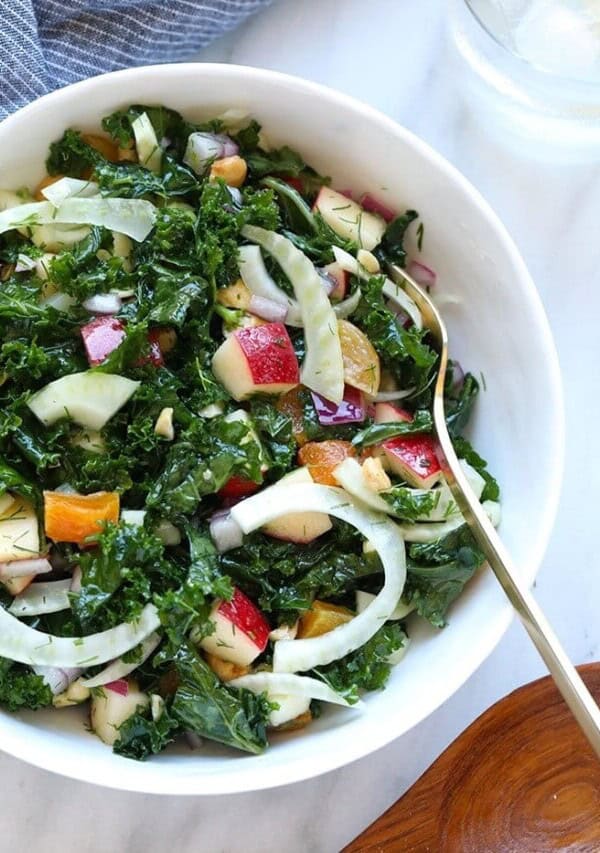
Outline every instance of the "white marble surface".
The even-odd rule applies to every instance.
[[[600,491],[600,466],[597,455],[599,337],[595,325],[600,309],[597,207],[600,189],[600,165],[541,166],[533,156],[506,151],[501,140],[484,138],[452,92],[443,41],[446,4],[441,0],[281,0],[237,32],[201,53],[200,59],[271,67],[331,85],[371,103],[424,137],[463,171],[485,195],[504,220],[520,248],[542,294],[559,349],[566,392],[568,440],[566,476],[558,521],[537,584],[538,597],[576,663],[600,658],[600,566],[597,543],[597,497]],[[201,853],[214,851],[335,853],[395,801],[445,747],[480,712],[516,686],[544,672],[522,629],[514,623],[501,644],[469,682],[447,703],[419,727],[380,752],[319,779],[268,792],[209,799],[162,798],[109,791],[63,779],[0,755],[3,806],[0,812],[0,848],[18,853],[40,846],[45,851],[104,851]]]

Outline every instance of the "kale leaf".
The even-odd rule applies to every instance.
[[[387,227],[380,245],[376,251],[376,253],[384,263],[387,261],[404,268],[406,261],[406,251],[404,245],[404,241],[408,227],[412,222],[418,218],[418,213],[413,210],[407,210],[405,213],[400,215],[390,222]]]
[[[359,447],[368,447],[389,439],[403,435],[419,433],[430,433],[433,428],[433,420],[431,414],[428,410],[417,410],[411,420],[395,422],[374,424],[356,433],[352,439],[352,445]]]
[[[181,730],[180,723],[170,715],[169,709],[165,707],[157,720],[153,719],[148,709],[140,710],[126,720],[119,728],[119,736],[113,747],[113,751],[121,756],[141,761],[164,750],[168,744],[172,742]]]
[[[4,658],[0,658],[0,702],[7,707],[9,711],[16,711],[23,708],[35,710],[52,704],[52,692],[41,676],[37,675],[27,667]]]
[[[487,462],[479,455],[465,438],[459,436],[453,439],[454,448],[459,458],[465,459],[485,480],[485,486],[481,496],[481,502],[488,500],[497,501],[500,499],[500,489],[496,480],[493,476],[487,469]]]
[[[406,521],[414,521],[426,515],[436,508],[439,501],[440,491],[435,489],[427,490],[419,490],[397,485],[379,493],[380,497],[389,505],[397,517]]]
[[[462,384],[458,390],[446,389],[445,394],[445,405],[446,421],[449,433],[453,438],[461,434],[465,428],[470,418],[475,401],[479,393],[480,389],[479,383],[472,374],[467,373]]]
[[[171,714],[185,730],[193,731],[200,736],[254,754],[259,754],[267,747],[266,727],[271,706],[264,695],[256,695],[246,690],[235,690],[224,685],[192,646],[184,644],[178,650],[174,660],[179,678],[179,683],[171,705]]]
[[[361,285],[362,298],[352,319],[365,333],[377,351],[384,365],[396,378],[402,388],[415,386],[419,391],[428,385],[437,359],[436,353],[424,342],[428,330],[418,330],[413,326],[407,329],[398,323],[392,311],[385,306],[382,297],[383,277],[373,277]]]
[[[407,636],[400,624],[393,622],[387,622],[361,648],[326,666],[317,668],[310,673],[320,678],[341,695],[351,704],[355,704],[359,698],[359,690],[371,691],[384,688],[391,671],[390,656],[403,647],[407,640]]]
[[[461,593],[465,585],[472,577],[477,569],[484,561],[484,556],[476,544],[467,525],[463,525],[442,538],[432,543],[418,543],[410,545],[408,550],[407,581],[403,595],[403,599],[414,605],[418,613],[436,627],[443,627],[446,623],[446,614],[451,604]]]

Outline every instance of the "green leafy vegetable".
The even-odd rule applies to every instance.
[[[358,447],[366,447],[378,444],[386,440],[403,435],[419,433],[430,433],[433,428],[433,421],[430,412],[426,410],[416,410],[412,420],[374,424],[356,433],[352,439],[352,444]]]
[[[256,695],[246,690],[236,690],[223,685],[205,662],[190,645],[182,645],[176,654],[175,664],[179,678],[179,684],[171,706],[172,715],[185,730],[193,731],[202,737],[255,754],[261,753],[267,747],[266,726],[271,707],[264,695]]]
[[[359,698],[358,690],[366,690],[370,691],[384,688],[391,671],[391,666],[388,661],[391,655],[404,646],[407,637],[402,627],[397,623],[385,623],[365,645],[346,656],[324,667],[317,668],[311,673],[320,678],[353,705]]]
[[[0,658],[0,703],[13,712],[24,708],[35,710],[52,704],[52,691],[44,682],[42,677],[35,674],[27,667],[4,658]]]
[[[444,627],[448,609],[452,603],[460,594],[467,583],[484,560],[484,556],[477,546],[466,524],[436,542],[424,544],[412,544],[408,551],[409,560],[408,565],[407,582],[403,595],[404,600],[415,605],[417,612],[436,627]]]
[[[112,748],[115,753],[125,757],[137,760],[143,760],[164,750],[166,746],[174,740],[181,730],[179,722],[172,717],[168,709],[164,708],[158,720],[153,720],[148,709],[138,712],[126,720],[119,728],[119,737]]]

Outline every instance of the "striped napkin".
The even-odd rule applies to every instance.
[[[129,66],[184,60],[199,49],[237,25],[253,12],[268,4],[271,0],[163,0],[159,2],[144,0],[0,0],[0,119],[48,91],[87,77]]]

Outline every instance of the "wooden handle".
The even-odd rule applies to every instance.
[[[516,690],[486,711],[446,750],[412,788],[378,820],[345,849],[344,853],[473,853],[546,853],[550,851],[568,851],[572,853],[600,853],[600,764],[550,678],[546,677]],[[600,699],[600,664],[590,664],[577,668],[596,700]]]

